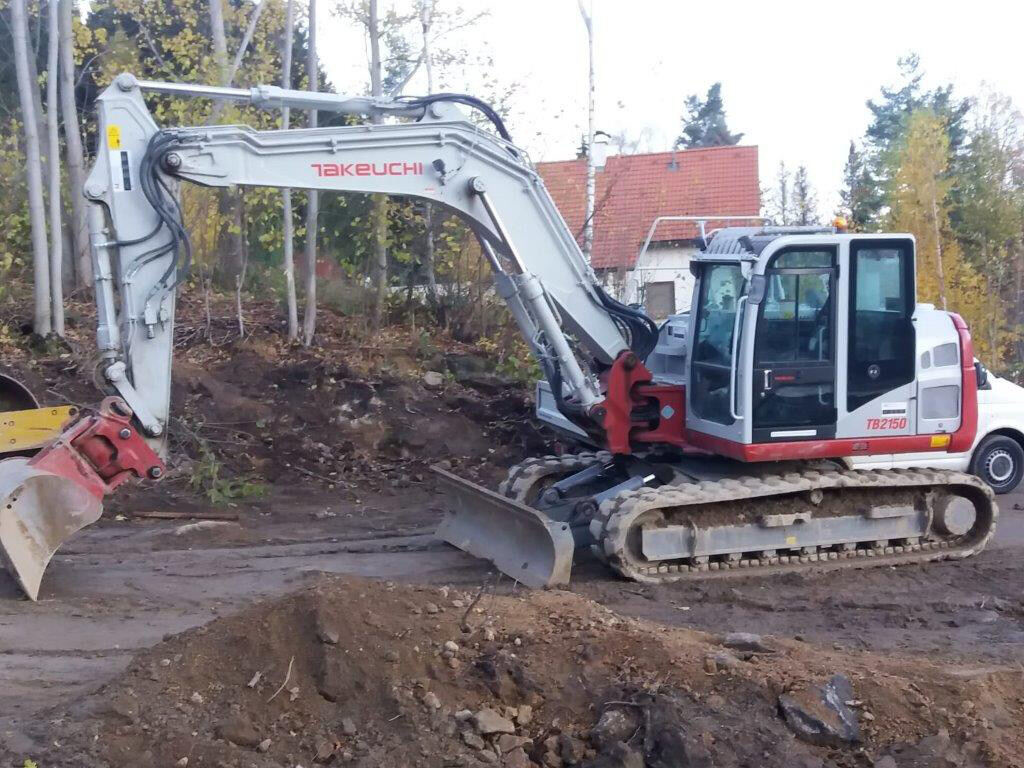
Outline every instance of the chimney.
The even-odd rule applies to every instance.
[[[602,132],[596,132],[594,137],[593,148],[593,162],[596,170],[602,170],[605,166],[608,154],[608,136]]]

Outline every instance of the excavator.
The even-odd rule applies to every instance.
[[[85,186],[94,269],[100,373],[111,393],[98,408],[81,412],[40,453],[0,461],[0,553],[28,597],[36,600],[47,563],[65,539],[100,517],[104,497],[129,478],[159,479],[165,470],[176,293],[188,276],[192,256],[178,196],[179,185],[283,187],[392,195],[429,201],[463,220],[477,237],[496,288],[544,373],[537,390],[537,414],[580,447],[577,453],[529,459],[513,467],[495,492],[437,468],[450,507],[437,535],[531,587],[567,583],[575,555],[589,551],[626,579],[657,582],[826,568],[881,566],[964,558],[979,552],[994,533],[997,511],[992,491],[970,474],[929,470],[857,471],[847,468],[850,457],[967,450],[976,435],[978,377],[968,327],[958,315],[915,303],[915,240],[908,234],[852,234],[833,227],[728,226],[702,233],[703,249],[692,261],[695,283],[692,314],[657,325],[639,309],[619,302],[605,291],[527,157],[491,106],[467,94],[441,93],[422,97],[374,98],[256,86],[248,89],[151,82],[123,73],[98,97],[98,150]],[[262,131],[243,126],[158,127],[143,94],[216,99],[267,108],[313,109],[372,119],[357,126]]]

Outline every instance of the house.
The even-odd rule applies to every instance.
[[[650,316],[659,320],[674,312],[688,311],[694,279],[689,270],[690,257],[698,250],[699,230],[697,222],[664,222],[659,225],[643,258],[638,258],[653,221],[660,216],[707,216],[707,231],[726,225],[714,216],[759,216],[760,208],[757,146],[728,146],[646,154],[609,156],[596,173],[594,230],[591,265],[611,293],[624,302],[642,304]],[[536,166],[549,191],[578,242],[583,243],[586,179],[586,159],[582,157],[573,160],[541,163]]]

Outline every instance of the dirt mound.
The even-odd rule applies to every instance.
[[[325,577],[310,588],[174,637],[138,656],[118,680],[69,708],[38,719],[38,733],[21,734],[15,765],[28,756],[44,766],[309,766],[327,763],[373,766],[575,766],[632,768],[682,766],[791,766],[1018,765],[1024,742],[1019,672],[998,668],[956,674],[918,659],[887,660],[867,654],[834,655],[801,643],[738,635],[719,638],[625,618],[569,592],[532,592],[519,597]],[[814,733],[836,719],[837,707],[843,711],[839,738],[818,739]],[[838,689],[844,700],[835,703],[824,694]]]

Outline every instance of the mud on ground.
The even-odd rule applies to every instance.
[[[1013,765],[1023,745],[1020,675],[1008,670],[959,674],[927,660],[852,653],[839,658],[798,641],[730,636],[722,638],[627,618],[567,591],[500,596],[487,591],[400,586],[390,582],[334,578],[171,638],[138,655],[123,675],[77,704],[53,713],[26,735],[52,744],[38,751],[40,765],[116,766],[159,765],[222,766],[285,766],[333,763],[372,766],[578,765],[725,766],[852,766],[877,764],[887,754],[932,765]],[[800,741],[780,713],[780,701],[831,722],[819,689],[840,674],[850,686],[841,705],[852,713],[853,736]]]

